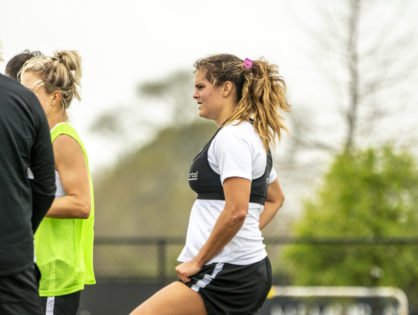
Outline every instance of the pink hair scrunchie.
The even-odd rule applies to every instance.
[[[243,65],[245,67],[243,68],[250,69],[252,68],[253,60],[252,60],[248,58],[246,58]]]

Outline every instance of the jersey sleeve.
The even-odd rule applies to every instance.
[[[270,173],[268,180],[268,184],[270,184],[274,182],[277,178],[277,173],[274,168],[275,167],[272,167]]]
[[[246,140],[241,137],[237,134],[232,132],[220,132],[213,142],[213,164],[217,166],[222,184],[227,178],[234,177],[238,177],[247,179],[251,181],[252,179],[252,156],[250,147]],[[230,131],[229,129],[224,131]]]

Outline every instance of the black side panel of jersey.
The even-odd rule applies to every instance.
[[[220,129],[218,130],[197,156],[193,160],[189,173],[188,179],[190,187],[198,194],[197,199],[216,200],[225,200],[223,188],[221,181],[220,175],[213,170],[210,165],[208,159],[208,151],[211,143],[219,131]],[[269,149],[267,156],[266,165],[266,170],[262,176],[252,181],[251,185],[250,202],[257,203],[264,205],[267,196],[268,178],[272,168],[272,157]]]

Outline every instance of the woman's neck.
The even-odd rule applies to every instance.
[[[47,117],[48,118],[48,122],[50,130],[56,125],[60,123],[64,122],[68,120],[66,116],[67,115],[57,114],[52,114]]]
[[[225,104],[224,103],[223,109],[214,120],[216,120],[215,121],[219,127],[230,117],[231,117],[237,105],[233,102],[229,102]]]

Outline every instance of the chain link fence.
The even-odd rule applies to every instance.
[[[144,282],[167,282],[176,279],[175,267],[178,263],[177,258],[184,245],[184,238],[177,237],[151,238],[113,238],[97,237],[95,241],[94,254],[95,273],[98,281],[127,282],[133,282],[137,281]],[[319,246],[327,248],[330,252],[337,249],[345,248],[351,251],[366,252],[377,246],[383,246],[392,258],[397,256],[397,251],[404,250],[405,246],[412,251],[418,251],[418,237],[416,238],[383,238],[379,239],[373,238],[345,239],[291,238],[266,238],[265,242],[268,254],[273,264],[273,277],[276,283],[288,284],[289,280],[285,274],[281,274],[274,267],[275,262],[279,261],[282,250],[286,245],[309,246]]]

